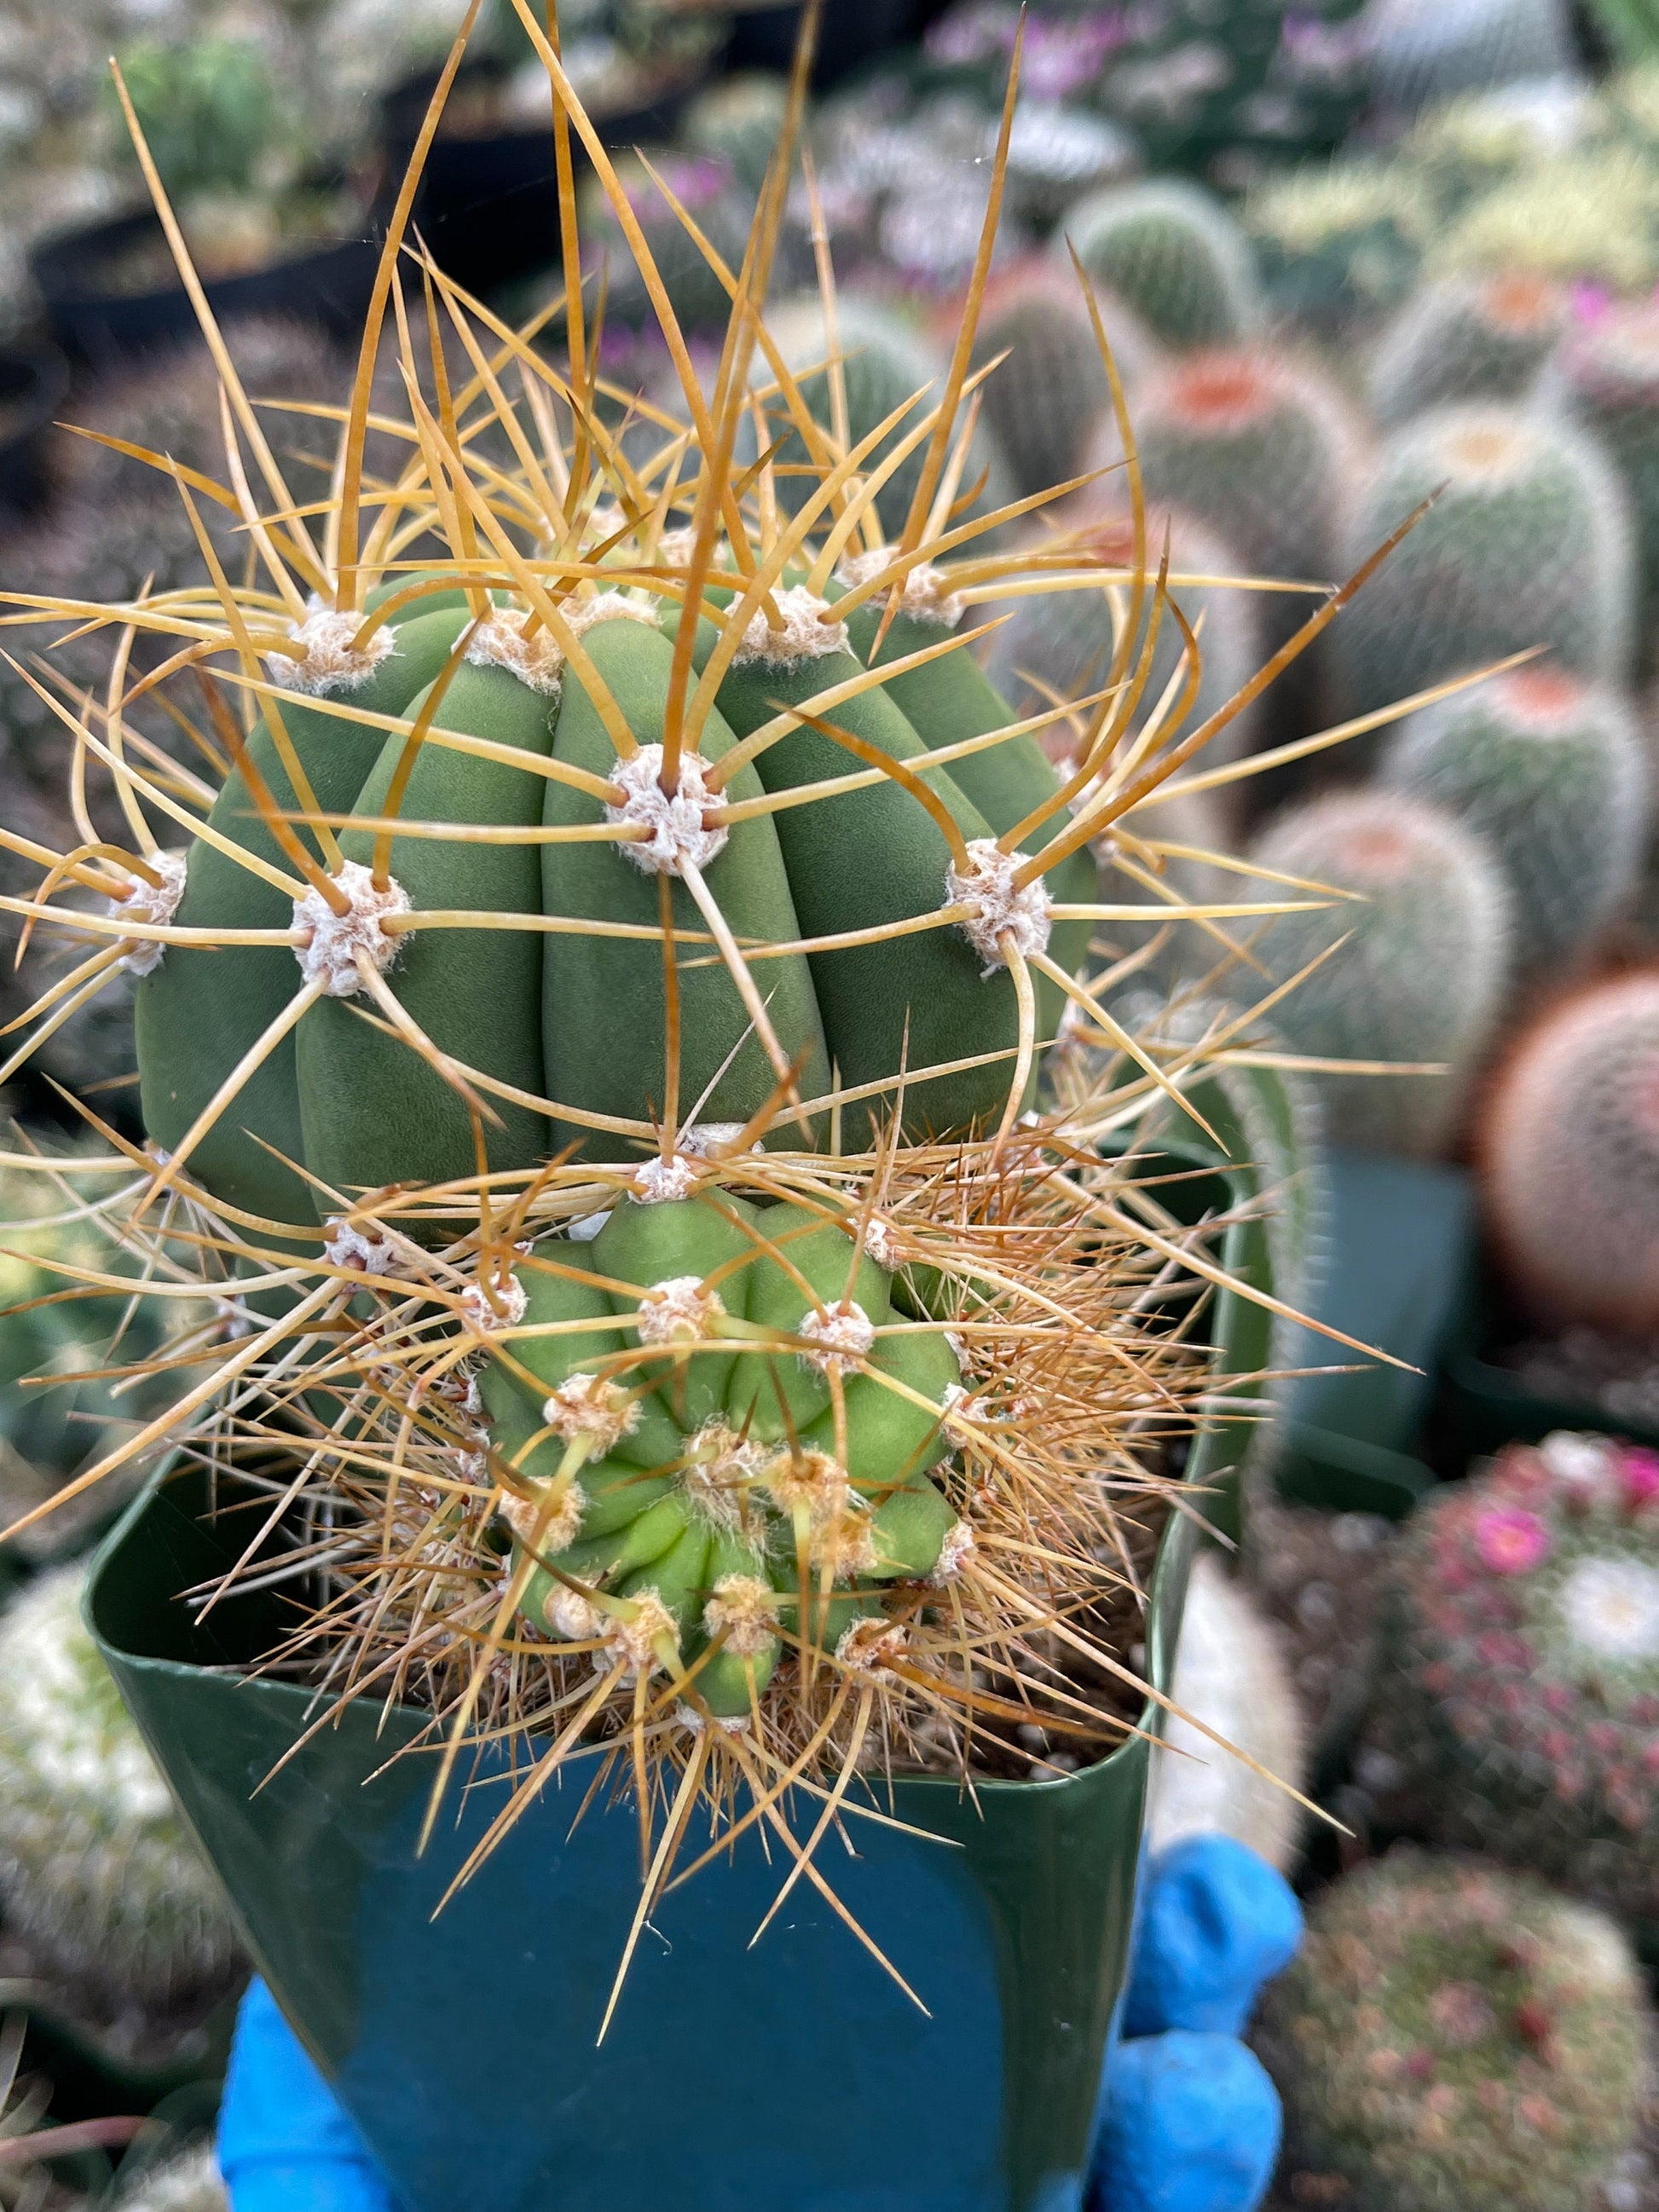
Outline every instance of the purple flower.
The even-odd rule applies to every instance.
[[[1659,1452],[1645,1447],[1629,1447],[1620,1454],[1619,1474],[1626,1504],[1633,1512],[1639,1511],[1659,1500]]]

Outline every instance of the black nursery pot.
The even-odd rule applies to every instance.
[[[40,506],[48,489],[46,460],[46,435],[67,392],[70,372],[63,356],[53,348],[41,347],[0,350],[0,507],[23,514]]]
[[[900,1778],[820,1862],[832,1889],[921,1999],[914,2002],[804,1881],[757,1948],[748,1946],[787,1871],[754,1830],[660,1902],[643,1935],[605,2042],[594,2040],[640,1894],[640,1835],[634,1806],[593,1793],[583,1765],[556,1773],[463,1888],[444,1893],[527,1765],[523,1745],[471,1756],[429,1846],[419,1848],[434,1762],[395,1755],[423,1730],[425,1713],[365,1699],[331,1711],[307,1689],[249,1672],[293,1626],[278,1591],[232,1596],[198,1620],[178,1598],[221,1577],[246,1547],[246,1516],[213,1510],[204,1474],[165,1471],[105,1543],[88,1587],[88,1622],[191,1830],[226,1885],[258,1968],[411,2212],[1080,2212],[1133,1931],[1147,1775],[1161,1709],[1148,1702],[1136,1734],[1105,1760],[1050,1783]],[[1172,1512],[1159,1550],[1146,1626],[1147,1680],[1168,1692],[1199,1515]],[[1176,1188],[1194,1209],[1237,1215],[1260,1188],[1255,1171],[1170,1144],[1148,1164],[1204,1170]],[[1229,1290],[1212,1306],[1217,1382],[1260,1371],[1263,1310]],[[1239,1424],[1214,1423],[1196,1439],[1187,1477],[1203,1510],[1226,1492],[1246,1438]],[[1233,1218],[1220,1252],[1228,1271],[1270,1292],[1267,1238],[1260,1219]]]
[[[181,281],[142,293],[123,292],[111,282],[126,256],[165,243],[161,224],[153,211],[146,210],[59,234],[40,243],[30,253],[30,266],[55,337],[73,359],[93,364],[109,362],[193,335],[198,326],[195,310]],[[204,283],[208,304],[217,319],[258,314],[313,321],[344,337],[358,332],[373,285],[380,248],[373,238],[363,236],[317,241],[262,268]]]
[[[428,153],[418,190],[413,223],[440,266],[457,283],[474,292],[487,291],[553,264],[561,251],[551,105],[545,122],[534,127],[477,134],[441,126]],[[394,181],[403,177],[440,76],[434,70],[413,75],[383,97],[381,125],[387,176]],[[591,118],[608,150],[666,139],[692,87],[688,78],[645,106]],[[489,92],[503,76],[499,64],[483,60],[463,67],[451,98],[459,110],[469,93]],[[580,168],[586,158],[580,140],[572,133],[572,157]]]
[[[822,90],[868,66],[889,49],[917,33],[927,17],[939,11],[914,0],[835,0],[822,11],[814,70],[814,86]],[[735,16],[726,64],[732,69],[767,69],[783,73],[789,69],[805,10],[799,4],[749,9]]]

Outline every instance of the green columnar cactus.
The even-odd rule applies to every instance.
[[[1646,745],[1632,710],[1619,695],[1547,666],[1527,666],[1419,711],[1391,733],[1380,772],[1384,784],[1436,803],[1482,836],[1503,868],[1511,890],[1515,975],[1527,981],[1576,951],[1632,893],[1644,857],[1653,806]]]
[[[1483,1474],[1448,1489],[1412,1518],[1393,1569],[1370,1737],[1394,1772],[1387,1793],[1417,1808],[1436,1837],[1540,1872],[1627,1917],[1650,1920],[1659,1914],[1659,1866],[1652,1845],[1659,1818],[1659,1765],[1652,1752],[1659,1715],[1659,1455],[1606,1438],[1556,1431],[1539,1446],[1513,1445]]]
[[[1565,74],[1571,66],[1571,39],[1566,12],[1557,0],[1383,0],[1371,13],[1371,66],[1376,94],[1389,108],[1409,112],[1479,89]]]
[[[1564,377],[1573,412],[1601,440],[1623,480],[1631,503],[1640,562],[1644,635],[1659,604],[1659,312],[1650,301],[1615,304],[1580,329],[1562,356]]]
[[[521,1480],[506,1510],[516,1540],[538,1563],[523,1601],[526,1619],[556,1638],[597,1641],[646,1671],[664,1639],[717,1717],[745,1717],[769,1679],[783,1643],[833,1651],[886,1628],[880,1585],[896,1580],[948,1583],[959,1568],[966,1525],[928,1472],[951,1449],[941,1423],[962,1386],[957,1360],[942,1333],[874,1335],[896,1320],[893,1278],[838,1224],[789,1204],[760,1209],[730,1196],[619,1205],[587,1249],[562,1237],[537,1243],[517,1269],[526,1326],[565,1331],[517,1340],[482,1379],[493,1451]],[[801,1343],[798,1358],[779,1358],[777,1333]],[[846,1374],[872,1346],[874,1371]]]
[[[1393,424],[1437,406],[1476,399],[1525,400],[1567,331],[1569,317],[1567,294],[1540,276],[1519,275],[1445,280],[1426,287],[1408,303],[1379,341],[1369,368],[1368,384],[1372,409],[1380,422]]]
[[[1259,281],[1249,241],[1227,209],[1200,187],[1183,180],[1160,179],[1109,188],[1083,199],[1062,218],[1054,249],[1069,261],[1068,247],[1074,249],[1091,277],[1127,303],[1159,341],[1181,350],[1231,343],[1251,336],[1263,319]]]
[[[1422,800],[1387,793],[1334,793],[1289,810],[1269,823],[1250,848],[1250,860],[1297,880],[1354,895],[1314,911],[1278,916],[1250,944],[1274,984],[1287,983],[1322,954],[1328,955],[1274,1010],[1273,1019],[1295,1052],[1319,1059],[1443,1066],[1440,1074],[1317,1074],[1332,1142],[1362,1149],[1430,1156],[1449,1134],[1503,1000],[1508,971],[1510,897],[1499,868],[1478,838]]]
[[[1370,712],[1454,675],[1536,645],[1551,647],[1562,665],[1587,678],[1617,683],[1626,675],[1632,641],[1634,567],[1627,501],[1609,463],[1593,441],[1556,421],[1497,406],[1445,409],[1406,426],[1384,447],[1348,529],[1346,558],[1354,566],[1432,494],[1435,503],[1346,611],[1335,633],[1346,690],[1355,711]]]
[[[283,1221],[339,1210],[283,1164],[300,1161],[331,1191],[466,1176],[477,1156],[468,1103],[398,1031],[361,1020],[353,1005],[370,954],[400,1008],[442,1052],[495,1087],[484,1139],[492,1164],[523,1166],[661,1111],[665,1044],[658,874],[693,871],[736,938],[783,945],[885,926],[942,907],[961,838],[961,896],[976,914],[980,866],[997,872],[996,925],[1048,938],[970,787],[1012,828],[1056,787],[1033,738],[1012,738],[964,763],[967,781],[931,775],[952,834],[897,781],[720,824],[702,820],[720,804],[707,779],[732,745],[794,705],[859,680],[862,662],[826,601],[799,585],[776,592],[780,627],[746,617],[672,807],[659,784],[678,604],[618,592],[568,599],[555,634],[504,608],[476,627],[442,696],[441,727],[495,754],[422,744],[408,774],[405,737],[295,702],[283,708],[285,732],[322,805],[380,817],[401,776],[404,816],[458,824],[454,840],[394,836],[383,884],[374,881],[375,832],[349,831],[337,885],[295,902],[211,843],[196,844],[184,883],[181,925],[297,932],[305,942],[165,957],[141,982],[137,1014],[146,1123],[172,1151],[251,1048],[302,985],[314,1001],[240,1094],[241,1126],[217,1120],[193,1152],[197,1173],[221,1196]],[[908,1065],[908,1111],[915,1127],[960,1128],[1000,1113],[1011,1064],[928,1077],[926,1069],[1017,1046],[1021,1024],[1014,978],[958,929],[939,927],[817,957],[793,950],[768,963],[761,1019],[725,964],[687,968],[681,980],[680,1097],[714,1120],[745,1121],[783,1075],[808,1099],[843,1084],[890,1082]],[[457,643],[466,610],[452,606],[382,628],[375,655],[353,654],[360,617],[313,617],[289,675],[355,710],[411,711]],[[971,664],[958,654],[836,705],[834,722],[880,757],[911,761],[927,745],[1002,727],[1007,713]],[[840,777],[849,756],[834,738],[805,725],[780,738],[731,779],[733,802]],[[283,856],[239,771],[216,804],[212,824],[276,866]],[[523,914],[574,927],[384,932],[406,902],[415,910]],[[249,757],[284,805],[292,785],[269,731],[250,741]],[[695,941],[709,918],[683,878],[673,887],[675,927]],[[466,840],[466,824],[553,831],[543,846]],[[1075,968],[1090,933],[1087,921],[1066,921],[1054,934],[1057,956]],[[1040,1025],[1051,1036],[1062,998],[1040,976]],[[592,827],[626,831],[649,851],[643,866]],[[692,655],[700,671],[718,647],[711,622]],[[512,766],[514,750],[553,769]]]
[[[973,355],[974,368],[1006,355],[983,387],[985,416],[1008,461],[1015,489],[1025,495],[1070,480],[1082,471],[1086,450],[1102,413],[1111,405],[1109,386],[1089,312],[1071,271],[1060,273],[1041,261],[1024,263],[997,281],[988,295]],[[1103,314],[1121,376],[1131,388],[1151,349],[1129,318],[1111,302]]]
[[[1154,1767],[1148,1818],[1149,1844],[1155,1853],[1189,1833],[1219,1832],[1235,1837],[1283,1871],[1297,1857],[1303,1814],[1289,1791],[1306,1787],[1308,1747],[1305,1724],[1274,1627],[1212,1555],[1196,1561],[1185,1607],[1171,1699],[1178,1711],[1167,1725],[1167,1746]],[[1217,1743],[1215,1737],[1257,1762],[1258,1772]]]
[[[1040,714],[1052,705],[1054,695],[1070,699],[1091,695],[1108,681],[1115,649],[1111,606],[1104,586],[1098,593],[1073,591],[1029,595],[986,610],[988,617],[1007,617],[990,640],[986,665],[990,679],[1021,716]],[[1169,734],[1198,726],[1237,692],[1264,659],[1260,595],[1214,585],[1188,585],[1170,594],[1198,635],[1201,682],[1185,720],[1168,723]],[[1147,545],[1160,553],[1168,531],[1171,571],[1220,578],[1245,573],[1239,556],[1214,533],[1187,514],[1154,508],[1146,516]],[[1143,698],[1149,714],[1161,701],[1185,649],[1178,628],[1166,613],[1162,617]],[[1127,515],[1110,514],[1086,534],[1085,550],[1105,568],[1133,566],[1133,531]],[[1244,756],[1251,747],[1260,718],[1253,705],[1224,726],[1206,753],[1206,767]]]
[[[1650,969],[1586,988],[1554,1007],[1519,1044],[1492,1089],[1480,1133],[1483,1194],[1489,1225],[1511,1288],[1543,1318],[1557,1322],[1582,1321],[1632,1335],[1659,1328],[1659,1130],[1653,1103],[1659,1081],[1659,972]]]
[[[223,1981],[238,1966],[239,1947],[216,1882],[179,1825],[169,1796],[81,1618],[83,1567],[55,1568],[28,1586],[0,1620],[0,1895],[7,1922],[48,1966],[127,2006],[162,2005],[196,1996]]]
[[[821,301],[813,295],[784,301],[767,318],[774,337],[812,416],[825,428],[834,427],[834,391],[827,363],[834,351],[840,360],[850,440],[856,445],[908,401],[917,403],[870,457],[872,471],[888,459],[938,400],[947,367],[941,352],[916,325],[879,300],[850,291],[837,299],[835,347],[831,348]],[[968,484],[987,471],[980,511],[996,507],[1012,495],[1009,468],[993,429],[982,421],[963,481]],[[893,536],[901,530],[925,466],[925,441],[895,468],[880,490],[877,506],[884,527]],[[777,484],[780,501],[797,508],[813,489],[811,477],[783,475]],[[808,457],[799,432],[787,436],[778,459],[784,468],[803,468]],[[766,376],[765,364],[757,360],[756,379]]]
[[[1347,494],[1358,435],[1351,412],[1337,391],[1317,374],[1262,351],[1225,350],[1192,356],[1149,377],[1141,389],[1133,427],[1147,496],[1152,501],[1189,512],[1220,532],[1251,574],[1306,582],[1330,580],[1338,564],[1340,516]],[[1264,602],[1264,623],[1275,646],[1306,617],[1310,602],[1290,595]]]
[[[1625,1938],[1611,1921],[1534,1881],[1473,1863],[1399,1849],[1345,1878],[1315,1904],[1301,1954],[1267,1995],[1256,2041],[1285,2100],[1287,2162],[1292,2170],[1347,2185],[1340,2201],[1352,2212],[1583,2212],[1638,2136],[1644,2093],[1646,2039],[1641,1976]]]

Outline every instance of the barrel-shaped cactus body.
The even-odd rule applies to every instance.
[[[1555,0],[1384,0],[1370,15],[1373,79],[1379,97],[1390,107],[1407,112],[1464,93],[1566,73],[1571,60],[1571,40],[1567,11]]]
[[[1073,248],[1090,276],[1127,303],[1162,343],[1181,350],[1236,343],[1254,333],[1263,319],[1259,283],[1249,242],[1229,211],[1201,187],[1183,179],[1159,179],[1109,187],[1080,201],[1063,219],[1054,250],[1060,255]]]
[[[1650,301],[1613,304],[1579,330],[1562,356],[1564,378],[1573,410],[1601,441],[1617,468],[1629,497],[1638,550],[1645,633],[1659,597],[1659,308]]]
[[[928,1474],[950,1448],[942,1425],[961,1373],[943,1330],[917,1329],[893,1303],[894,1280],[840,1224],[791,1204],[757,1207],[726,1194],[717,1198],[621,1202],[589,1244],[544,1239],[518,1266],[526,1329],[486,1371],[482,1385],[493,1452],[519,1486],[507,1512],[521,1553],[537,1562],[523,1600],[526,1616],[544,1634],[605,1643],[640,1661],[664,1638],[716,1717],[746,1717],[786,1644],[834,1650],[849,1636],[878,1634],[891,1585],[950,1580],[959,1515]]]
[[[1379,340],[1369,367],[1368,385],[1373,410],[1379,421],[1391,425],[1435,407],[1480,399],[1525,401],[1569,328],[1569,302],[1565,289],[1540,276],[1520,273],[1508,276],[1451,277],[1427,286],[1407,304]]]
[[[1555,420],[1495,405],[1444,409],[1406,425],[1384,447],[1349,527],[1346,562],[1354,568],[1427,500],[1436,501],[1345,611],[1336,631],[1347,690],[1355,710],[1370,712],[1448,678],[1534,647],[1549,647],[1562,665],[1586,677],[1618,683],[1626,672],[1632,643],[1634,568],[1627,501],[1609,463],[1593,441]]]
[[[858,683],[863,666],[828,603],[796,586],[777,593],[778,628],[757,613],[727,669],[671,800],[662,791],[664,720],[674,672],[673,602],[616,592],[572,598],[559,622],[568,653],[507,607],[476,624],[457,659],[465,606],[413,617],[345,703],[420,714],[416,680],[444,671],[434,738],[410,752],[408,738],[303,708],[285,709],[286,736],[322,807],[445,826],[445,836],[393,834],[358,827],[342,836],[343,868],[298,906],[208,843],[192,851],[180,915],[232,929],[298,925],[305,943],[163,959],[140,988],[140,1042],[147,1120],[171,1150],[303,983],[313,1000],[240,1097],[238,1111],[195,1148],[196,1171],[222,1197],[283,1222],[337,1211],[343,1193],[474,1173],[480,1142],[493,1168],[527,1167],[573,1144],[610,1156],[665,1113],[744,1124],[783,1081],[803,1100],[868,1085],[876,1112],[904,1068],[908,1122],[915,1130],[962,1129],[1000,1114],[1021,1033],[1018,992],[994,938],[1012,927],[1035,951],[1049,942],[1045,893],[1018,887],[994,842],[1054,797],[1056,782],[1032,737],[1015,737],[929,778],[929,805],[896,774],[835,787],[859,762],[914,763],[926,748],[1006,726],[1006,711],[962,652],[840,700],[821,720],[778,731],[715,792],[726,752],[790,710]],[[684,954],[676,976],[678,1096],[664,1095],[669,1016],[660,933],[665,896]],[[215,811],[227,837],[276,849],[242,784],[232,783]],[[752,996],[710,945],[722,937],[776,950]],[[956,904],[975,923],[987,869],[994,930],[902,926]],[[1086,945],[1087,921],[1059,922],[1054,952],[1074,969]],[[269,731],[249,744],[285,790],[280,750]],[[1039,975],[1039,1024],[1052,1035],[1062,998]],[[405,911],[453,919],[399,935],[380,927]],[[954,613],[915,628],[924,643],[945,643]],[[766,809],[764,799],[822,784],[808,803]],[[692,659],[702,667],[717,636],[704,624]],[[720,805],[754,809],[728,823],[705,819]],[[1088,895],[1075,857],[1066,896]],[[911,649],[897,623],[888,653]]]
[[[126,2007],[161,2006],[198,1995],[234,1971],[239,1948],[217,1883],[179,1823],[167,1791],[80,1615],[86,1570],[76,1565],[40,1576],[0,1619],[0,1890],[8,1923],[33,1947],[45,1964]]]
[[[1111,404],[1109,384],[1091,315],[1072,271],[1060,271],[1040,260],[1021,264],[994,283],[979,324],[972,366],[1000,361],[983,387],[985,414],[1007,459],[1017,490],[1025,495],[1070,480],[1082,470],[1087,446],[1101,416]],[[1115,302],[1107,304],[1102,316],[1121,375],[1131,385],[1147,362],[1149,345],[1131,319]]]
[[[1486,1218],[1510,1289],[1544,1320],[1584,1322],[1635,1336],[1659,1328],[1659,973],[1650,969],[1587,987],[1552,1008],[1516,1046],[1492,1086],[1482,1118],[1480,1146]]]
[[[1644,858],[1652,813],[1651,779],[1645,744],[1633,711],[1620,695],[1547,666],[1527,666],[1419,710],[1392,733],[1382,762],[1382,779],[1392,788],[1417,793],[1446,810],[1481,836],[1504,871],[1511,891],[1515,973],[1519,982],[1532,981],[1589,939],[1632,893]]]
[[[1301,1954],[1268,1992],[1255,2039],[1285,2100],[1287,2163],[1293,2172],[1344,2185],[1340,2201],[1358,2212],[1577,2212],[1595,2201],[1638,2137],[1645,2063],[1645,2025],[1640,1974],[1626,1938],[1612,1921],[1531,1880],[1468,1862],[1397,1849],[1328,1889],[1313,1909]]]
[[[1301,883],[1349,894],[1313,911],[1279,915],[1251,944],[1275,985],[1304,978],[1275,1006],[1273,1018],[1294,1051],[1317,1059],[1441,1068],[1443,1073],[1350,1074],[1323,1071],[1316,1077],[1333,1141],[1352,1147],[1430,1155],[1447,1138],[1502,1002],[1508,972],[1509,895],[1498,867],[1478,838],[1424,801],[1389,793],[1334,793],[1288,811],[1268,823],[1250,849],[1252,860]]]

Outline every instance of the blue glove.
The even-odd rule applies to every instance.
[[[1286,1964],[1300,1942],[1301,1911],[1285,1881],[1242,1845],[1218,1835],[1184,1839],[1152,1863],[1125,2011],[1127,2040],[1115,2053],[1107,2084],[1100,2159],[1092,2189],[1093,2212],[1253,2212],[1267,2189],[1278,2154],[1281,2119],[1276,2094],[1260,2063],[1238,2039],[1262,1983]],[[398,2212],[383,2178],[262,1983],[254,1982],[241,2007],[220,2122],[217,2154],[235,2212]]]
[[[1290,1962],[1302,1938],[1301,1909],[1285,1880],[1243,1845],[1223,1835],[1185,1838],[1151,1865],[1124,2013],[1124,2040],[1113,2058],[1106,2087],[1103,2127],[1093,2188],[1093,2212],[1255,2212],[1271,2180],[1280,2146],[1281,2115],[1277,2092],[1256,2057],[1239,2040],[1262,1984]]]
[[[234,2212],[398,2212],[390,2191],[333,2094],[285,2021],[266,1985],[256,1979],[250,1986],[240,2010],[219,2122],[216,2153]]]

